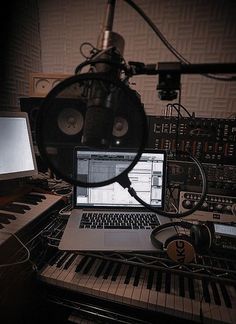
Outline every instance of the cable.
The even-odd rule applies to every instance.
[[[236,204],[233,204],[231,208],[231,210],[234,216],[236,216]]]
[[[182,64],[186,64],[190,65],[192,63],[189,61],[174,48],[168,41],[158,28],[144,12],[141,8],[140,8],[131,0],[124,0],[127,4],[131,6],[134,10],[138,12],[140,15],[147,23],[158,37],[169,50]],[[219,81],[236,81],[236,76],[233,76],[229,78],[214,76],[210,74],[201,74],[202,76]]]
[[[127,69],[125,65],[121,63],[113,62],[115,61],[110,61],[106,59],[97,59],[95,60],[91,59],[93,60],[88,60],[83,62],[77,66],[75,70],[75,74],[78,74],[81,70],[84,67],[88,65],[100,63],[103,63],[111,65],[124,70],[126,71]]]
[[[180,107],[177,108],[173,105],[175,104],[168,103],[167,105],[167,109],[171,108],[171,117],[172,115],[172,111],[173,107],[177,112],[178,114],[178,118],[179,116],[183,118],[183,116],[180,111]],[[178,129],[178,124],[177,127]]]
[[[178,103],[173,103],[172,105],[175,109],[175,106],[179,107],[179,109],[183,109],[191,119],[192,117],[192,116],[189,112],[182,104]]]
[[[90,46],[92,49],[90,52],[92,55],[97,53],[98,51],[99,50],[95,47],[89,42],[83,42],[80,46],[80,52],[83,57],[87,59],[89,59],[92,57],[90,56],[86,56],[83,51],[83,47],[86,45]]]
[[[153,207],[141,199],[137,194],[135,190],[131,187],[131,183],[129,179],[127,174],[118,181],[123,188],[127,188],[130,195],[135,199],[141,204],[152,212],[153,212],[161,216],[167,217],[170,218],[183,218],[190,215],[200,207],[201,207],[206,197],[207,191],[207,182],[205,172],[202,165],[201,164],[198,160],[198,159],[193,156],[188,152],[183,152],[188,154],[191,159],[196,163],[198,167],[202,177],[202,190],[201,197],[196,205],[189,210],[179,213],[166,212]]]
[[[16,265],[25,263],[29,261],[30,259],[30,252],[29,250],[23,242],[19,239],[17,235],[8,231],[4,230],[5,231],[1,233],[6,233],[10,234],[16,238],[17,240],[23,247],[26,251],[27,252],[27,256],[24,260],[6,264],[0,264],[0,268]]]
[[[168,41],[160,31],[157,27],[151,20],[144,12],[141,8],[140,8],[131,0],[123,0],[126,2],[135,10],[136,10],[147,23],[152,29],[154,32],[164,44],[172,53],[178,60],[185,64],[190,64],[190,62],[183,57]]]

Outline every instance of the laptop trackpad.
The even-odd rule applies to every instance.
[[[137,233],[127,232],[118,232],[120,233],[114,232],[107,232],[105,233],[104,234],[105,246],[109,246],[122,247],[130,246],[137,247],[140,243]]]

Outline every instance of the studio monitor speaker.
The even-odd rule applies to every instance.
[[[86,107],[84,103],[80,99],[62,98],[57,98],[54,102],[54,107],[50,110],[50,114],[47,125],[47,142],[50,152],[57,160],[57,162],[72,170],[73,158],[70,153],[71,151],[71,145],[74,146],[80,145],[83,131],[84,122]],[[37,152],[36,126],[38,113],[44,98],[20,98],[20,102],[21,110],[28,113],[34,147]],[[62,157],[64,158],[59,161],[57,154],[58,150],[63,151]]]

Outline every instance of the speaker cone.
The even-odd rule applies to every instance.
[[[116,117],[114,121],[114,123],[112,135],[116,137],[121,137],[127,134],[129,128],[128,123],[128,122],[125,118],[121,117]]]
[[[82,131],[84,120],[82,114],[78,111],[74,109],[70,108],[66,108],[59,113],[57,122],[58,124],[59,129],[65,134],[68,135],[75,135]]]

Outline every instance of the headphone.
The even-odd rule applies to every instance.
[[[204,223],[196,224],[192,224],[188,222],[180,221],[175,222],[166,223],[159,226],[154,229],[151,233],[151,241],[154,246],[159,249],[165,250],[170,258],[175,261],[181,263],[186,263],[191,262],[196,258],[196,254],[200,254],[205,252],[209,250],[211,246],[213,233],[211,228],[208,224]],[[180,233],[173,235],[166,239],[164,243],[158,239],[158,234],[165,229],[170,227],[174,227],[176,226],[190,230],[190,235]]]

